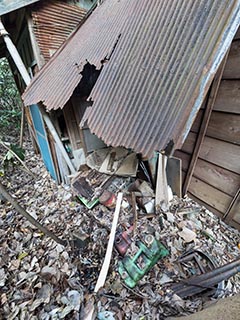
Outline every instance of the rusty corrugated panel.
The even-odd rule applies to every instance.
[[[43,101],[48,109],[63,107],[81,78],[77,72],[77,65],[81,71],[85,59],[99,67],[101,59],[110,52],[114,44],[118,40],[109,62],[105,65],[91,94],[94,103],[87,111],[84,118],[92,131],[109,145],[126,147],[149,156],[156,150],[164,149],[171,139],[176,147],[180,147],[189,130],[219,65],[229,47],[240,22],[240,0],[184,0],[180,1],[158,0],[106,0],[76,33],[58,55],[32,83],[23,97],[26,104]],[[50,79],[55,79],[54,86],[45,83]],[[65,73],[66,67],[72,70]]]
[[[26,105],[30,105],[42,101],[49,110],[54,109],[63,108],[66,103],[69,99],[82,77],[80,73],[87,62],[88,61],[100,68],[102,65],[101,61],[110,55],[125,22],[129,16],[128,8],[127,4],[129,0],[105,0],[102,6],[96,9],[77,31],[75,31],[59,50],[41,70],[34,78],[23,96]]]
[[[0,16],[16,10],[34,3],[40,1],[38,0],[1,0],[0,3]]]
[[[33,28],[35,35],[40,51],[43,56],[45,61],[48,61],[55,51],[60,47],[70,34],[73,31],[86,15],[86,10],[83,9],[76,5],[75,5],[68,1],[57,1],[54,0],[50,1],[43,1],[34,6],[32,13],[33,24]]]

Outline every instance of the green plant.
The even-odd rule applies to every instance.
[[[3,58],[5,59],[0,59],[0,129],[1,133],[11,133],[17,129],[18,131],[20,127],[21,117],[21,102],[18,90],[15,83],[11,70],[8,63],[7,59]]]

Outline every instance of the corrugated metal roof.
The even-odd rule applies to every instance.
[[[145,155],[150,155],[156,150],[164,149],[171,139],[175,143],[175,147],[180,147],[186,136],[209,87],[214,75],[224,56],[240,23],[240,0],[184,0],[180,1],[158,0],[106,0],[92,15],[44,70],[37,76],[24,95],[25,104],[30,104],[42,101],[49,109],[63,107],[81,78],[78,70],[82,70],[85,59],[99,67],[101,59],[110,54],[111,50],[118,39],[116,46],[109,62],[105,65],[91,94],[94,103],[86,112],[84,117],[92,131],[110,145],[130,148]]]
[[[0,0],[0,16],[8,13],[21,8],[27,6],[31,4],[40,1],[38,0],[4,0]]]
[[[86,10],[81,8],[77,5],[70,2],[62,1],[45,1],[40,3],[33,7],[32,12],[33,23],[33,27],[36,39],[40,49],[40,51],[43,56],[45,61],[47,62],[53,54],[62,44],[67,38],[70,34],[78,25],[82,20],[86,14]]]
[[[98,9],[97,8],[76,32],[72,34],[66,42],[34,78],[23,95],[25,105],[35,104],[42,101],[49,110],[54,109],[63,108],[66,103],[69,99],[82,77],[81,72],[88,61],[99,69],[102,65],[101,61],[110,55],[119,35],[123,25],[128,16],[127,8],[126,4],[128,0],[121,1],[115,0],[105,1]],[[118,21],[120,16],[122,22]],[[103,8],[105,10],[99,10]]]

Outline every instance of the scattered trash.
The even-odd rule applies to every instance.
[[[131,244],[131,239],[129,235],[130,235],[133,229],[132,226],[129,230],[121,232],[118,232],[115,237],[115,246],[120,255],[124,256],[126,253]]]
[[[98,171],[104,173],[111,175],[113,174],[119,176],[136,177],[138,162],[137,157],[135,153],[131,152],[124,148],[119,147],[117,148],[106,148],[95,151],[87,157],[87,161],[86,162],[89,167]]]
[[[185,280],[181,283],[172,285],[172,289],[179,297],[183,298],[198,294],[202,292],[207,290],[216,291],[216,289],[214,286],[221,282],[221,281],[226,280],[240,272],[240,256],[238,259],[232,262],[200,275],[195,276]]]
[[[156,186],[154,182],[156,159],[151,163],[151,173],[146,161],[139,161],[135,176],[118,176],[115,171],[119,164],[123,165],[124,157],[133,156],[128,150],[111,156],[105,164],[110,174],[98,172],[110,151],[107,147],[92,156],[99,167],[81,166],[81,172],[73,178],[71,189],[56,185],[34,153],[26,153],[27,164],[38,178],[30,181],[20,170],[8,177],[9,183],[8,188],[14,198],[31,213],[37,213],[37,219],[62,239],[73,239],[74,245],[69,240],[64,246],[43,235],[36,227],[31,227],[22,216],[18,215],[9,202],[0,205],[1,214],[0,221],[1,248],[0,255],[0,289],[1,317],[9,319],[23,318],[58,319],[157,319],[159,314],[164,319],[170,316],[185,315],[202,309],[208,300],[240,293],[239,262],[239,250],[240,236],[238,231],[228,226],[207,210],[189,198],[180,199],[176,196],[172,197],[165,184],[164,199],[156,207]],[[116,220],[116,196],[122,193],[122,200]],[[166,184],[166,180],[158,170],[159,176]],[[229,261],[235,261],[236,266],[229,265]],[[162,169],[166,165],[162,159]],[[105,252],[110,242],[110,249]],[[112,250],[113,244],[117,250]]]
[[[104,190],[102,194],[99,198],[99,202],[105,206],[110,209],[115,208],[116,204],[116,196],[114,194],[107,190]]]
[[[115,320],[114,314],[113,312],[106,311],[98,313],[97,318],[97,319],[102,320]]]
[[[194,241],[196,238],[196,233],[188,228],[187,227],[183,227],[182,231],[179,232],[179,236],[187,243]]]

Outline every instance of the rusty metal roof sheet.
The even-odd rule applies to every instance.
[[[0,16],[8,13],[21,8],[29,5],[39,1],[40,0],[0,0]]]
[[[91,14],[89,18],[82,24],[80,28],[75,31],[64,44],[34,78],[23,95],[25,105],[33,104],[42,101],[49,110],[54,109],[63,108],[66,103],[69,99],[82,77],[81,72],[87,62],[93,64],[99,69],[102,65],[101,61],[108,57],[111,53],[122,29],[124,22],[127,18],[128,14],[126,4],[127,0],[122,1],[114,0],[105,2]],[[121,17],[120,22],[118,17]],[[103,8],[105,10],[99,10]]]
[[[35,5],[32,10],[33,28],[36,39],[40,49],[40,51],[44,58],[45,62],[47,62],[53,54],[62,44],[67,38],[70,34],[78,25],[82,20],[86,14],[86,10],[73,3],[64,1],[57,1],[54,0],[50,1],[43,1]]]
[[[35,79],[23,96],[26,105],[43,101],[49,110],[63,107],[81,78],[80,74],[86,59],[100,68],[100,61],[114,50],[108,63],[104,65],[103,69],[91,94],[93,105],[86,112],[84,117],[92,131],[110,145],[130,148],[145,155],[151,155],[153,151],[164,149],[171,140],[175,143],[175,147],[180,147],[186,136],[216,72],[229,46],[240,23],[240,0],[184,0],[180,1],[158,0],[106,0],[72,37],[46,67]]]

